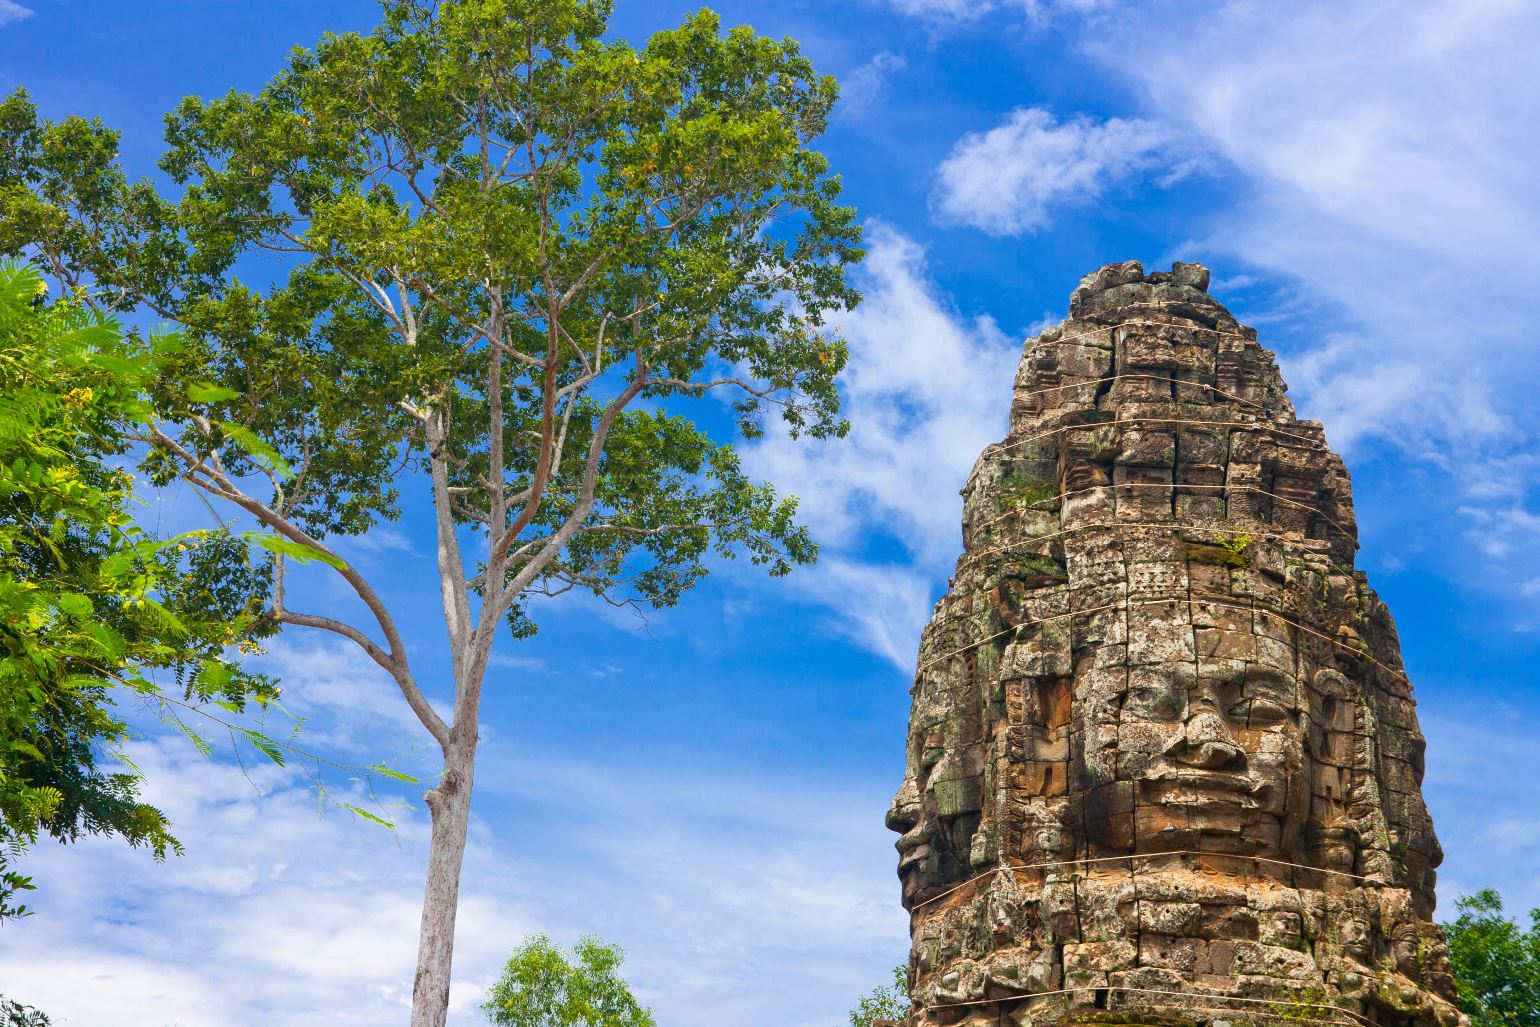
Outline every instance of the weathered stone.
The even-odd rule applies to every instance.
[[[904,783],[888,818],[899,839],[903,900],[912,917],[911,1027],[965,1024],[1187,1023],[1244,1027],[1292,1018],[1344,1024],[1356,1016],[1401,1027],[1448,1027],[1458,1023],[1446,945],[1431,918],[1439,850],[1420,791],[1424,746],[1390,615],[1352,564],[1357,545],[1349,478],[1317,423],[1297,420],[1272,356],[1207,293],[1208,270],[1192,263],[1151,275],[1129,261],[1088,274],[1071,298],[1071,319],[1029,341],[1014,385],[1009,436],[981,456],[964,491],[964,555],[921,643]]]

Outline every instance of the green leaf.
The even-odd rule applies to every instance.
[[[0,270],[0,302],[7,306],[21,307],[39,295],[39,287],[43,284],[43,280],[37,268],[30,264],[18,264],[9,263]]]
[[[344,807],[356,815],[364,819],[375,823],[390,829],[394,830],[397,825],[376,815],[356,805],[347,803],[341,803]]]
[[[419,779],[393,769],[383,764],[376,763],[367,765],[365,769],[374,773],[407,783],[416,784],[420,783]]]
[[[170,718],[173,724],[177,729],[194,747],[202,756],[207,757],[212,755],[213,749],[210,743],[179,718],[172,714]]]
[[[227,401],[238,398],[242,395],[239,391],[205,382],[196,382],[189,385],[186,390],[188,399],[196,403],[213,403]]]
[[[46,762],[44,755],[31,743],[22,739],[16,739],[11,742],[10,747],[11,751],[22,753],[39,762]]]
[[[347,570],[347,564],[334,554],[270,533],[259,531],[248,531],[242,536],[251,544],[258,546],[276,554],[281,554],[303,563],[321,562],[340,570]]]
[[[61,611],[74,621],[84,621],[92,617],[94,610],[92,602],[85,596],[75,593],[62,593],[56,599],[56,604]]]
[[[198,693],[205,696],[212,696],[222,694],[226,691],[233,676],[233,670],[219,659],[210,659],[203,661],[196,679]]]
[[[243,426],[229,422],[215,422],[237,446],[263,468],[271,471],[286,480],[294,477],[291,467],[276,450]]]
[[[248,741],[259,751],[279,767],[285,766],[286,756],[281,746],[273,740],[260,732],[244,728],[243,733]]]
[[[114,552],[103,560],[98,566],[99,576],[106,581],[112,581],[123,578],[133,570],[137,562],[138,555],[132,548],[124,548]]]

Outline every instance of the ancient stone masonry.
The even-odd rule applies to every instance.
[[[907,775],[888,818],[899,839],[903,902],[912,915],[911,1025],[1367,1023],[1419,1027],[1459,1023],[1445,942],[1431,918],[1440,852],[1420,790],[1424,749],[1391,615],[1353,565],[1357,544],[1349,477],[1316,422],[1297,420],[1271,354],[1207,292],[1208,271],[1190,263],[1148,276],[1135,261],[1101,268],[1073,292],[1069,320],[1028,342],[1017,378],[1008,437],[982,454],[964,490],[964,553],[923,637],[913,692]]]

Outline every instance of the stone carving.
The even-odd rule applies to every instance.
[[[1069,320],[1028,342],[1016,381],[1008,437],[982,454],[964,490],[964,553],[920,645],[904,781],[887,819],[899,838],[903,902],[912,915],[911,1026],[1130,1023],[1265,1024],[1279,1021],[1429,1027],[1459,1023],[1445,942],[1431,918],[1440,852],[1420,790],[1424,750],[1391,616],[1353,564],[1357,541],[1348,475],[1317,422],[1297,420],[1272,355],[1207,292],[1208,270],[1194,263],[1147,275],[1131,261],[1098,269],[1072,293]]]

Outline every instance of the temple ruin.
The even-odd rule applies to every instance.
[[[1354,566],[1357,536],[1348,474],[1317,422],[1297,420],[1272,355],[1207,292],[1209,272],[1195,263],[1148,275],[1134,261],[1100,268],[1072,293],[1068,320],[1028,341],[1015,383],[1007,437],[981,455],[964,490],[963,554],[920,644],[907,746],[907,774],[888,817],[898,841],[904,906],[911,912],[910,1027],[1102,1024],[1253,1025],[1288,1023],[1446,1027],[1459,1023],[1446,945],[1431,917],[1440,850],[1420,791],[1424,746],[1391,615]]]

